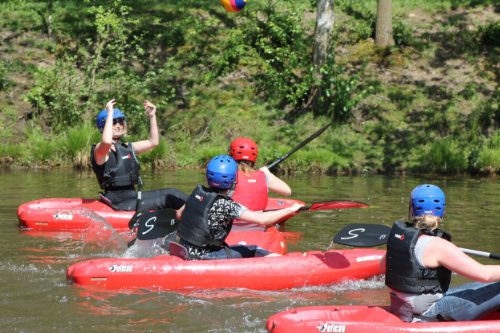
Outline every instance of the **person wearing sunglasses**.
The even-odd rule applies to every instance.
[[[156,118],[156,106],[145,99],[144,104],[145,110],[150,120],[150,132],[149,139],[143,141],[123,143],[121,139],[126,132],[127,127],[125,115],[119,110],[113,107],[117,102],[113,99],[106,104],[106,108],[97,116],[97,126],[102,135],[102,140],[91,148],[91,164],[100,186],[106,193],[100,193],[101,200],[116,210],[123,211],[135,211],[138,207],[137,202],[138,196],[135,187],[140,181],[139,173],[140,165],[136,155],[151,150],[159,144],[159,136]],[[178,209],[183,206],[189,196],[174,188],[167,188],[158,190],[142,192],[141,209],[148,210],[154,210],[166,208]]]

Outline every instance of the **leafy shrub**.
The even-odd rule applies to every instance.
[[[31,157],[35,163],[50,163],[56,160],[58,156],[55,156],[56,149],[56,145],[55,141],[51,139],[46,137],[39,126],[31,126],[26,129],[25,134],[27,138],[28,148],[31,153]]]
[[[167,33],[162,36],[162,39],[166,46],[171,47],[178,47],[184,45],[185,41],[185,28],[179,25],[177,25],[169,29]]]
[[[376,18],[376,14],[369,9],[366,5],[366,2],[360,1],[362,2],[351,0],[342,0],[340,4],[341,9],[348,15],[354,18],[356,22],[352,22],[349,27],[350,31],[354,32],[354,42],[357,42],[361,40],[365,40],[371,37],[375,37]]]
[[[356,95],[355,92],[358,80],[359,79],[357,75],[344,75],[345,68],[335,63],[335,58],[333,54],[329,54],[326,63],[320,70],[323,74],[323,78],[320,84],[324,93],[320,98],[320,102],[323,104],[323,108],[319,109],[318,113],[327,115],[336,121],[346,121],[352,117],[352,110],[371,89],[362,91]]]
[[[420,172],[433,172],[455,174],[460,172],[466,168],[466,155],[457,142],[451,139],[442,139],[440,140],[431,141],[425,145],[413,149],[408,166],[410,170]]]
[[[414,38],[413,30],[410,25],[404,22],[399,19],[395,18],[394,20],[393,18],[393,36],[396,44],[399,45],[409,45],[413,42]]]
[[[495,122],[496,124],[500,123],[500,87],[499,86],[495,92],[492,95],[486,102],[482,103],[467,116],[467,121],[466,125],[469,130],[469,134],[473,140],[475,136],[485,132],[489,126],[490,126]]]
[[[204,147],[196,154],[198,159],[198,163],[204,167],[207,165],[210,160],[216,156],[221,155],[227,154],[227,149],[224,148],[226,147],[218,146],[212,147],[214,146],[210,147]]]
[[[90,153],[92,145],[100,141],[101,137],[101,133],[96,128],[91,121],[87,121],[83,123],[83,126],[70,127],[59,140],[59,150],[64,154],[68,154],[74,166],[79,168],[90,167]]]
[[[500,21],[487,25],[479,27],[478,31],[481,36],[481,39],[483,43],[494,46],[500,46]]]
[[[47,69],[41,68],[34,74],[37,85],[30,90],[25,100],[31,103],[41,117],[48,122],[50,126],[58,131],[81,123],[81,115],[86,109],[87,105],[83,100],[86,95],[84,80],[78,70],[73,66],[72,62],[74,59],[67,57],[59,61],[58,59],[57,64]]]
[[[316,109],[316,113],[330,116],[333,120],[344,121],[352,117],[352,109],[366,93],[364,91],[356,96],[355,91],[357,84],[357,77],[345,75],[345,68],[337,65],[333,54],[329,55],[326,63],[320,70],[323,78],[319,82],[315,77],[315,69],[312,63],[312,55],[310,51],[313,41],[305,35],[302,26],[303,12],[293,9],[288,12],[279,12],[270,7],[268,21],[264,22],[258,21],[255,29],[250,28],[246,31],[246,35],[251,41],[255,51],[265,58],[265,65],[263,73],[257,75],[257,90],[269,98],[273,98],[281,102],[299,107],[307,103],[312,91],[320,87],[321,95],[319,99],[320,107]]]
[[[168,155],[172,155],[172,148],[168,145],[164,139],[160,138],[158,146],[148,151],[138,155],[139,162],[144,166],[147,165],[154,167],[160,168],[161,167],[165,167],[165,160],[170,159]]]
[[[20,161],[25,151],[26,150],[24,145],[0,144],[0,158],[4,158],[11,159],[14,161]]]
[[[208,83],[215,77],[219,76],[223,76],[230,72],[234,71],[239,62],[241,56],[247,52],[251,49],[246,45],[245,41],[245,37],[242,31],[234,29],[230,31],[229,36],[222,45],[224,45],[219,56],[215,57],[215,60],[213,66],[213,70],[204,77],[204,81]]]

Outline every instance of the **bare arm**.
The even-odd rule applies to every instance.
[[[113,141],[113,107],[116,103],[114,98],[106,104],[106,109],[108,114],[102,134],[102,138],[101,142],[97,144],[94,153],[94,158],[98,166],[106,163],[107,155],[112,145]]]
[[[289,186],[283,181],[271,173],[267,167],[262,167],[258,170],[265,172],[268,176],[269,182],[269,188],[272,192],[287,196],[291,195],[292,192]]]
[[[182,214],[185,208],[185,204],[177,211],[176,215],[177,219],[181,219],[182,218]]]
[[[456,273],[476,281],[485,283],[500,280],[500,265],[484,265],[476,261],[468,256],[460,250],[452,243],[440,238],[437,238],[430,241],[424,251],[423,258],[423,263],[426,267],[435,268],[442,265]]]
[[[159,144],[159,136],[156,118],[156,106],[149,101],[145,100],[144,106],[147,113],[150,119],[150,135],[148,140],[141,141],[135,142],[133,144],[135,152],[138,154],[145,152],[155,147]]]
[[[290,207],[275,211],[266,212],[262,213],[258,213],[248,210],[241,215],[240,220],[256,224],[265,225],[271,224],[279,220],[285,216],[294,212],[295,212],[303,206],[302,204],[295,203]]]
[[[380,260],[379,263],[379,269],[382,274],[385,274],[386,272],[386,257],[387,253],[386,252]]]

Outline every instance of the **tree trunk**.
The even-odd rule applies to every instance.
[[[315,79],[320,81],[323,79],[323,75],[320,71],[320,69],[325,63],[327,59],[334,23],[334,0],[317,0],[317,17],[315,31],[315,41],[313,51],[313,64],[315,68],[314,77]],[[317,104],[317,100],[321,95],[321,86],[315,85],[312,90],[312,93],[310,99],[307,104],[309,106],[313,106]]]
[[[386,47],[395,45],[393,36],[392,17],[392,0],[378,0],[377,12],[376,31],[376,37],[375,42],[377,46],[382,47]]]
[[[53,0],[49,0],[48,3],[48,10],[49,14],[48,19],[48,32],[49,40],[52,40],[52,18],[53,4]]]

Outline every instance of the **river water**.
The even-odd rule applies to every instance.
[[[17,206],[36,199],[65,197],[96,198],[99,189],[92,171],[77,172],[72,170],[58,169],[32,171],[0,171],[2,198],[0,202],[0,226],[4,234],[0,245],[0,332],[97,332],[108,330],[123,332],[264,332],[267,318],[275,313],[295,307],[318,305],[388,305],[388,293],[381,276],[367,281],[349,282],[329,286],[309,287],[278,291],[253,291],[241,289],[215,290],[189,290],[173,292],[138,290],[107,291],[97,288],[84,288],[67,284],[65,277],[66,267],[90,257],[117,256],[107,250],[97,250],[83,255],[85,233],[49,232],[37,232],[21,230],[17,221]],[[463,178],[392,176],[365,176],[355,177],[312,175],[292,175],[281,177],[293,188],[292,198],[304,201],[308,204],[331,199],[350,199],[365,202],[372,206],[367,209],[350,209],[339,211],[304,212],[286,222],[279,230],[302,235],[288,244],[288,252],[317,250],[326,251],[336,232],[350,223],[373,223],[391,225],[394,220],[406,218],[410,190],[419,184],[428,183],[436,184],[444,190],[447,199],[445,223],[441,227],[451,233],[457,246],[500,254],[499,232],[500,186],[496,178]],[[204,174],[199,170],[146,172],[144,178],[147,190],[175,187],[187,193],[193,190],[196,184],[204,182]],[[452,286],[468,283],[467,279],[453,275]],[[480,258],[480,262],[494,264],[494,260]]]

